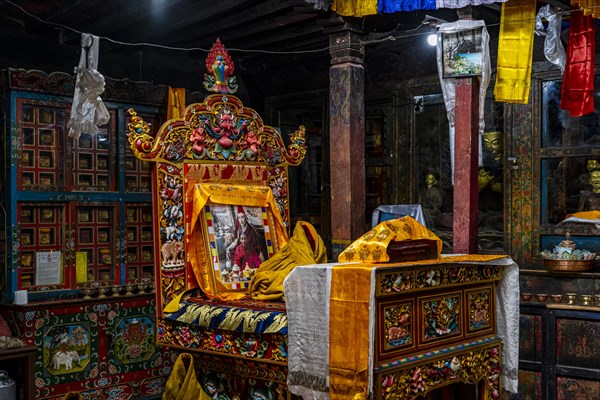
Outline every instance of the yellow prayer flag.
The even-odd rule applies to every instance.
[[[183,112],[185,109],[185,88],[173,88],[169,86],[168,90],[167,119],[183,118]]]
[[[494,91],[496,101],[527,104],[530,90],[535,18],[536,12],[536,2],[529,0],[512,0],[502,4],[502,10],[498,50],[497,76]]]

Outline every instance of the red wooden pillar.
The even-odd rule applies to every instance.
[[[364,49],[356,33],[346,28],[330,32],[330,51],[332,59],[330,70],[329,108],[330,112],[330,166],[331,200],[332,256],[335,261],[339,254],[354,240],[365,233],[365,149],[364,100],[364,70],[363,63]]]
[[[477,78],[456,79],[455,102],[455,130],[454,153],[453,244],[453,253],[478,253],[478,155],[479,109],[479,82]]]

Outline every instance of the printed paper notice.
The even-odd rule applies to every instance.
[[[35,285],[53,285],[61,283],[61,261],[62,263],[61,251],[55,251],[45,252],[41,251],[36,253],[36,262]]]

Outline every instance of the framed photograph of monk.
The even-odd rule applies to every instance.
[[[246,289],[255,272],[262,262],[268,259],[273,253],[273,246],[269,224],[268,210],[264,207],[254,206],[209,204],[204,207],[204,216],[206,223],[211,261],[213,265],[214,279],[230,290]]]
[[[482,75],[483,61],[482,32],[482,28],[480,27],[475,29],[463,30],[455,32],[446,32],[442,33],[442,52],[443,78],[458,78],[476,76]]]

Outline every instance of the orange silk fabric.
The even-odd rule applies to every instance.
[[[237,205],[266,207],[272,214],[275,226],[271,228],[273,242],[280,246],[286,245],[288,239],[287,232],[271,189],[267,186],[238,185],[207,183],[207,184],[196,184],[193,195],[193,210],[190,224],[187,228],[191,233],[186,244],[186,249],[193,272],[202,290],[208,298],[217,298],[225,300],[238,299],[246,296],[246,292],[228,292],[226,287],[220,282],[215,279],[211,257],[208,248],[208,239],[205,228],[202,224],[201,218],[204,206],[208,203],[227,205]]]

